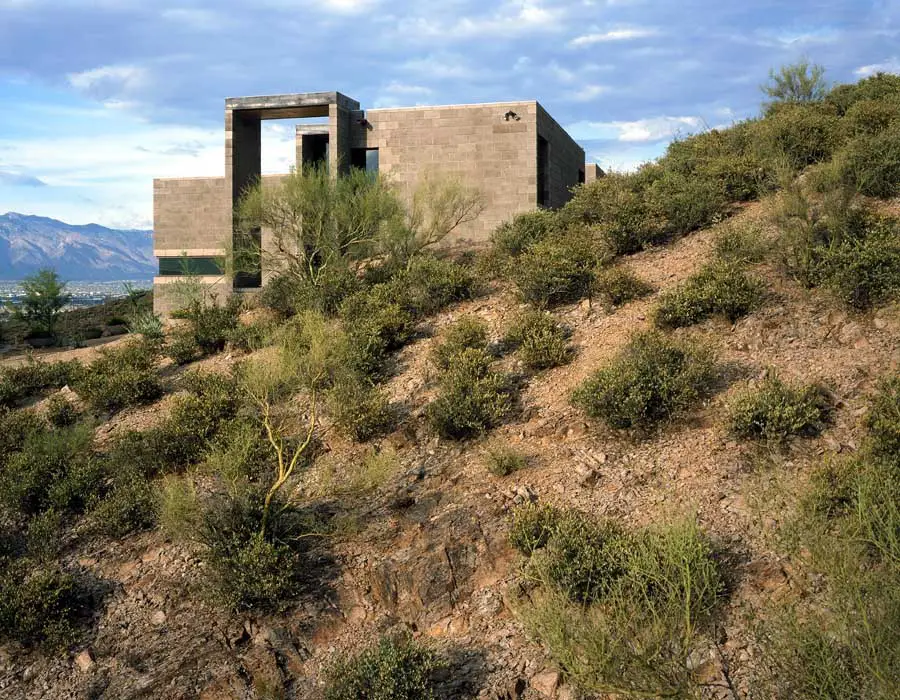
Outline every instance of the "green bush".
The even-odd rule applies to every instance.
[[[527,460],[525,456],[510,446],[505,444],[494,444],[488,448],[485,454],[485,460],[488,471],[496,476],[507,476],[527,466]]]
[[[900,76],[888,73],[879,73],[854,84],[841,84],[832,89],[826,97],[826,103],[833,106],[839,115],[844,115],[858,102],[870,100],[891,102],[900,98]]]
[[[427,256],[420,256],[412,259],[408,268],[393,277],[388,286],[396,301],[418,318],[431,315],[454,303],[470,299],[475,292],[475,280],[471,269],[452,260]]]
[[[263,427],[257,419],[240,416],[232,420],[224,420],[211,442],[203,463],[203,472],[220,475],[227,484],[258,483],[271,473],[273,466],[273,449],[266,436]]]
[[[14,454],[20,452],[31,437],[44,431],[45,427],[43,422],[36,412],[24,409],[18,410],[11,410],[0,408],[0,472]]]
[[[97,499],[87,516],[91,531],[113,538],[120,538],[132,533],[151,528],[156,524],[158,509],[158,497],[156,488],[137,468],[125,472],[120,472],[112,475],[113,484],[110,491],[104,495],[102,499]]]
[[[537,371],[566,364],[572,358],[572,351],[567,341],[567,334],[550,313],[529,309],[517,315],[513,321],[505,337],[505,342],[516,349],[519,357],[527,368]]]
[[[728,422],[731,433],[740,438],[762,440],[769,442],[784,442],[794,436],[812,437],[819,434],[824,427],[830,412],[830,405],[825,391],[818,385],[790,385],[775,376],[768,376],[760,386],[741,394],[734,399],[729,408]]]
[[[894,124],[900,122],[900,94],[896,99],[891,101],[873,100],[875,99],[862,100],[853,104],[847,111],[843,117],[842,126],[849,137],[878,134]]]
[[[66,429],[37,431],[29,436],[19,451],[10,456],[0,476],[0,500],[13,511],[30,518],[52,508],[64,512],[81,513],[92,497],[105,487],[105,477],[100,464],[93,454],[91,448],[93,437],[92,432],[86,425]]]
[[[516,286],[521,300],[543,307],[577,301],[589,294],[594,277],[594,270],[600,260],[598,254],[588,237],[571,235],[566,237],[549,239],[535,243],[522,254],[508,272],[510,278]]]
[[[546,546],[554,532],[559,521],[562,517],[562,512],[556,508],[547,504],[528,503],[513,510],[509,533],[510,544],[521,553],[527,556]]]
[[[397,416],[384,392],[365,378],[349,377],[339,381],[327,391],[328,410],[336,425],[348,436],[356,442],[366,442],[376,437],[389,433],[396,426]]]
[[[46,417],[48,421],[52,426],[60,428],[68,427],[76,423],[79,417],[79,413],[72,401],[62,394],[55,394],[48,399],[46,407]]]
[[[849,142],[841,152],[840,163],[843,180],[864,195],[886,199],[900,195],[900,121],[897,121],[878,134],[858,136]]]
[[[325,267],[318,273],[315,285],[308,279],[285,273],[276,276],[264,286],[260,299],[262,305],[278,313],[281,318],[288,318],[306,310],[318,311],[330,316],[336,314],[343,300],[352,294],[361,290],[363,284],[349,268],[341,266]]]
[[[383,637],[377,644],[348,659],[340,661],[329,670],[325,694],[326,700],[434,700],[435,696],[434,674],[443,666],[431,650],[416,643],[407,635],[396,637]]]
[[[872,450],[877,457],[900,464],[900,375],[895,375],[886,378],[880,383],[878,391],[871,401],[870,410],[866,417],[866,425],[870,437]]]
[[[351,344],[353,355],[350,360],[354,368],[367,376],[377,376],[383,369],[388,353],[400,348],[412,338],[416,320],[410,309],[395,299],[391,287],[387,284],[380,284],[348,297],[341,306],[340,315]]]
[[[754,224],[736,224],[729,222],[730,225],[723,226],[716,233],[713,243],[713,255],[716,260],[738,264],[748,264],[760,262],[764,260],[768,251],[769,245],[761,228]]]
[[[74,383],[83,371],[83,366],[79,360],[62,361],[50,363],[37,361],[29,357],[27,362],[20,365],[4,367],[0,368],[0,406],[11,406],[20,400],[53,389],[58,389],[68,384]]]
[[[499,424],[512,410],[514,399],[513,391],[508,377],[492,369],[493,358],[483,349],[470,348],[463,351],[454,359],[440,377],[438,396],[427,406],[426,415],[431,425],[440,436],[452,439],[460,439],[479,434]]]
[[[525,570],[530,580],[540,584],[515,608],[529,632],[538,638],[576,686],[585,693],[612,693],[641,697],[691,697],[698,689],[687,659],[699,642],[699,631],[708,626],[718,604],[723,580],[710,543],[693,523],[629,532],[612,523],[596,521],[577,511],[559,511],[542,547],[534,548]]]
[[[567,220],[586,224],[596,229],[601,237],[607,242],[614,253],[620,255],[636,252],[652,244],[664,240],[667,234],[666,222],[664,214],[653,206],[658,203],[645,198],[644,188],[648,175],[640,172],[635,174],[608,173],[605,177],[580,186],[563,210],[563,215]]]
[[[722,261],[717,261],[706,266],[675,290],[663,293],[653,316],[654,323],[660,328],[674,328],[692,325],[716,314],[721,314],[733,322],[746,315],[759,305],[763,297],[763,285],[759,280],[747,274],[742,264]]]
[[[488,329],[485,322],[474,316],[465,316],[455,322],[442,333],[441,342],[434,346],[430,356],[431,362],[441,371],[447,370],[453,360],[469,348],[486,350],[488,345]]]
[[[154,401],[162,395],[163,389],[159,376],[156,370],[157,346],[149,342],[131,341],[118,347],[101,350],[99,355],[81,375],[73,388],[94,412],[113,411]]]
[[[4,562],[0,559],[0,641],[7,643],[19,643],[28,646],[39,645],[52,650],[65,648],[77,640],[81,620],[89,610],[90,598],[75,576],[53,564],[42,564],[24,559]]]
[[[656,332],[644,332],[634,335],[621,353],[609,364],[597,372],[579,387],[573,395],[573,402],[593,418],[601,419],[611,427],[619,429],[635,428],[646,430],[694,406],[712,391],[716,377],[716,370],[710,353]]]
[[[650,185],[645,194],[651,210],[660,212],[665,220],[665,230],[668,235],[682,235],[712,224],[727,213],[728,205],[723,184],[713,179],[706,179],[667,171]]]
[[[258,492],[252,492],[214,499],[204,506],[198,538],[204,547],[203,558],[206,563],[208,580],[214,597],[227,607],[235,611],[254,610],[280,610],[297,595],[303,568],[301,544],[305,533],[296,513],[284,504],[276,504],[272,510],[266,531],[262,532],[263,498]]]
[[[184,327],[181,327],[176,329],[171,333],[165,346],[165,353],[176,365],[184,365],[199,359],[201,355],[201,351],[192,329]]]
[[[194,299],[187,307],[173,314],[174,318],[184,319],[188,322],[194,341],[200,352],[204,355],[214,354],[222,351],[237,326],[242,301],[239,295],[232,295],[223,306],[216,303],[203,303]]]
[[[516,258],[523,253],[533,244],[559,234],[563,233],[564,227],[560,216],[555,211],[542,209],[519,214],[499,226],[491,235],[492,254],[500,260],[508,260]]]
[[[760,150],[758,152],[762,158],[775,162],[783,159],[792,170],[799,171],[810,165],[829,159],[840,145],[841,139],[840,119],[829,111],[829,107],[816,103],[812,104],[784,104],[764,119],[754,124],[753,131]]]
[[[606,303],[615,307],[621,306],[633,300],[647,296],[654,291],[653,287],[638,277],[627,267],[619,265],[604,269],[597,274],[593,287],[593,292]]]

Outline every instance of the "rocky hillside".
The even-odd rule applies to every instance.
[[[355,258],[310,282],[306,266],[286,272],[255,298],[210,305],[197,293],[164,331],[146,313],[132,320],[142,334],[107,346],[5,361],[0,371],[0,696],[7,698],[285,698],[309,700],[561,700],[641,698],[889,700],[900,682],[900,222],[892,147],[900,143],[900,80],[883,76],[836,88],[821,102],[776,105],[764,118],[674,143],[665,157],[633,174],[613,174],[579,189],[563,211],[524,213],[496,230],[490,248],[453,259],[416,252],[408,258]]]
[[[152,230],[116,230],[94,224],[84,225],[72,225],[50,218],[25,215],[10,212],[0,216],[0,279],[16,280],[45,267],[54,268],[63,278],[84,281],[97,281],[148,278],[155,274],[156,262],[152,252]]]

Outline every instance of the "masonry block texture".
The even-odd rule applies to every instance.
[[[535,209],[539,205],[555,208],[566,204],[577,184],[603,175],[594,165],[585,166],[584,151],[536,101],[367,110],[361,110],[358,102],[337,92],[226,99],[225,113],[225,176],[217,178],[189,178],[154,180],[154,250],[159,257],[178,255],[205,256],[224,250],[232,233],[232,207],[246,187],[261,177],[260,120],[275,118],[328,117],[328,124],[298,127],[296,145],[297,167],[312,153],[311,137],[328,140],[328,171],[337,176],[349,169],[354,149],[378,149],[379,170],[409,199],[423,176],[455,176],[482,193],[486,207],[479,218],[458,228],[448,243],[485,243],[495,228],[513,215]],[[157,312],[166,313],[172,305],[163,287],[171,283],[171,278],[157,278]],[[262,247],[270,249],[271,237],[262,230]],[[223,280],[214,284],[224,294],[230,290]],[[284,176],[265,176],[263,186]]]

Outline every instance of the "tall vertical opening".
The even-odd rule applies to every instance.
[[[549,156],[549,142],[544,138],[538,135],[537,162],[537,205],[543,207],[550,206]]]

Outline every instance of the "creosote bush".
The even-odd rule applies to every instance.
[[[439,391],[437,396],[427,407],[426,414],[431,426],[442,438],[461,439],[474,436],[496,426],[511,412],[514,402],[514,392],[510,378],[492,368],[493,359],[484,349],[468,348],[454,357],[439,378]]]
[[[655,290],[651,285],[641,279],[627,267],[619,265],[604,269],[597,274],[593,287],[594,294],[598,296],[604,303],[614,307],[621,306],[629,302],[647,296]]]
[[[444,666],[431,650],[415,642],[408,634],[382,637],[377,644],[366,649],[348,659],[337,662],[329,671],[325,695],[326,700],[433,700],[435,696],[434,673]]]
[[[716,260],[739,264],[751,264],[763,261],[768,251],[769,245],[761,228],[754,224],[737,224],[730,222],[718,229],[713,242],[713,255]]]
[[[496,476],[507,476],[526,467],[527,463],[526,457],[519,451],[507,444],[496,443],[491,445],[486,449],[484,458],[488,471]]]
[[[599,370],[578,388],[573,396],[573,402],[593,418],[601,419],[613,428],[647,430],[685,410],[692,408],[712,391],[717,375],[711,354],[688,343],[670,338],[657,332],[643,332],[634,335],[622,352],[605,367]]]
[[[154,401],[162,395],[163,389],[156,367],[159,346],[152,342],[131,340],[118,347],[101,350],[99,355],[75,382],[74,389],[94,412],[113,411]]]
[[[74,383],[84,370],[80,361],[76,360],[53,362],[43,362],[29,358],[24,364],[0,368],[0,406],[11,406],[22,399]]]
[[[879,390],[872,400],[870,410],[866,417],[866,425],[871,441],[871,449],[878,458],[900,462],[900,374],[883,379],[880,384]]]
[[[484,321],[474,316],[464,316],[446,329],[441,335],[440,342],[435,345],[431,353],[430,360],[439,371],[446,371],[454,359],[467,349],[477,349],[486,350],[488,346],[488,328]]]
[[[60,428],[69,427],[77,422],[79,417],[79,412],[71,400],[62,394],[55,394],[48,399],[45,411],[47,420],[52,426]]]
[[[329,390],[327,395],[328,409],[330,415],[341,430],[356,442],[366,442],[374,438],[391,432],[396,424],[397,416],[386,395],[378,386],[373,384],[366,378],[349,377],[338,381]]]
[[[538,371],[565,364],[570,361],[572,354],[565,331],[550,313],[533,309],[529,309],[520,313],[513,321],[504,339],[507,344],[516,349],[517,355],[528,369]]]
[[[761,303],[763,296],[763,285],[760,281],[746,272],[740,263],[717,261],[706,266],[676,289],[662,294],[653,316],[655,325],[662,328],[674,328],[692,325],[719,313],[732,322],[747,315]]]
[[[794,385],[786,383],[774,375],[769,375],[760,386],[736,396],[729,408],[728,423],[730,432],[739,438],[752,439],[780,443],[794,436],[811,437],[821,433],[830,412],[830,403],[822,387],[815,385]]]
[[[515,607],[529,632],[540,640],[574,683],[585,692],[648,696],[687,696],[697,688],[687,660],[715,612],[724,585],[711,544],[692,522],[631,532],[609,521],[597,521],[580,512],[530,505],[514,516],[515,542],[521,541],[520,549],[530,556],[523,573],[533,586],[527,597]]]
[[[860,135],[849,142],[841,154],[840,165],[843,180],[864,195],[886,199],[896,197],[900,192],[900,121],[896,121],[880,133]]]
[[[576,301],[589,295],[594,276],[594,270],[601,258],[595,245],[585,235],[570,235],[537,241],[518,257],[515,264],[508,271],[508,275],[515,285],[522,300],[537,306],[546,307]]]

